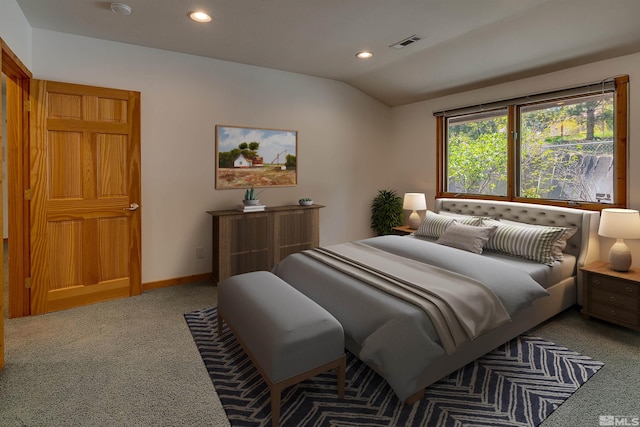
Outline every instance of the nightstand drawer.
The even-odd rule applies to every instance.
[[[638,310],[639,306],[638,299],[633,297],[599,288],[600,287],[593,286],[591,293],[591,303],[598,303],[610,305],[621,308],[631,310]]]
[[[593,289],[601,289],[630,297],[637,298],[639,293],[639,287],[637,284],[630,282],[622,281],[618,279],[600,275],[589,274],[589,284],[591,284]]]
[[[590,306],[590,313],[616,322],[622,322],[636,326],[640,326],[640,320],[638,311],[632,311],[626,310],[613,306],[605,304],[593,302]]]
[[[640,269],[632,266],[627,272],[620,272],[611,269],[609,263],[602,261],[597,261],[580,268],[584,274],[583,293],[583,305],[582,314],[587,317],[591,316],[640,331]]]

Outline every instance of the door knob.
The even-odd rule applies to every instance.
[[[130,204],[130,207],[126,208],[123,208],[123,210],[136,211],[140,206],[136,203],[135,202]]]

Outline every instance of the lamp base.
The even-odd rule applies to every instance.
[[[421,223],[421,219],[418,213],[414,210],[410,215],[408,219],[408,226],[412,229],[418,229]]]
[[[630,267],[632,262],[631,253],[628,247],[624,242],[624,240],[619,238],[614,244],[611,248],[609,254],[609,261],[611,269],[617,271],[624,272],[628,271]]]

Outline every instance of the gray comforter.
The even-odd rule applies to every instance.
[[[364,284],[356,278],[334,269],[306,255],[300,253],[291,255],[278,264],[272,271],[277,275],[325,308],[337,318],[344,328],[347,348],[369,366],[385,378],[400,399],[405,400],[418,390],[417,379],[422,371],[427,369],[431,361],[446,353],[431,321],[424,311],[412,304]],[[466,276],[485,285],[495,293],[510,316],[530,305],[532,301],[549,294],[525,272],[500,261],[415,238],[395,236],[383,236],[359,241],[365,244],[387,252],[441,268]]]
[[[426,313],[435,329],[440,343],[446,352],[450,354],[469,341],[511,320],[498,297],[484,284],[467,276],[388,252],[360,242],[348,242],[340,244],[306,251],[302,253],[329,266],[393,296],[404,300],[420,308]]]

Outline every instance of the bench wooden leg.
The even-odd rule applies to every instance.
[[[423,398],[425,394],[425,390],[423,389],[419,391],[410,396],[405,400],[405,404],[410,405],[412,405],[419,401]]]
[[[271,405],[272,427],[278,427],[280,420],[279,421],[280,416],[281,396],[281,388],[274,384],[270,386],[271,400]]]
[[[337,368],[337,375],[338,397],[343,400],[345,393],[346,370],[346,357],[343,357],[339,364]]]

